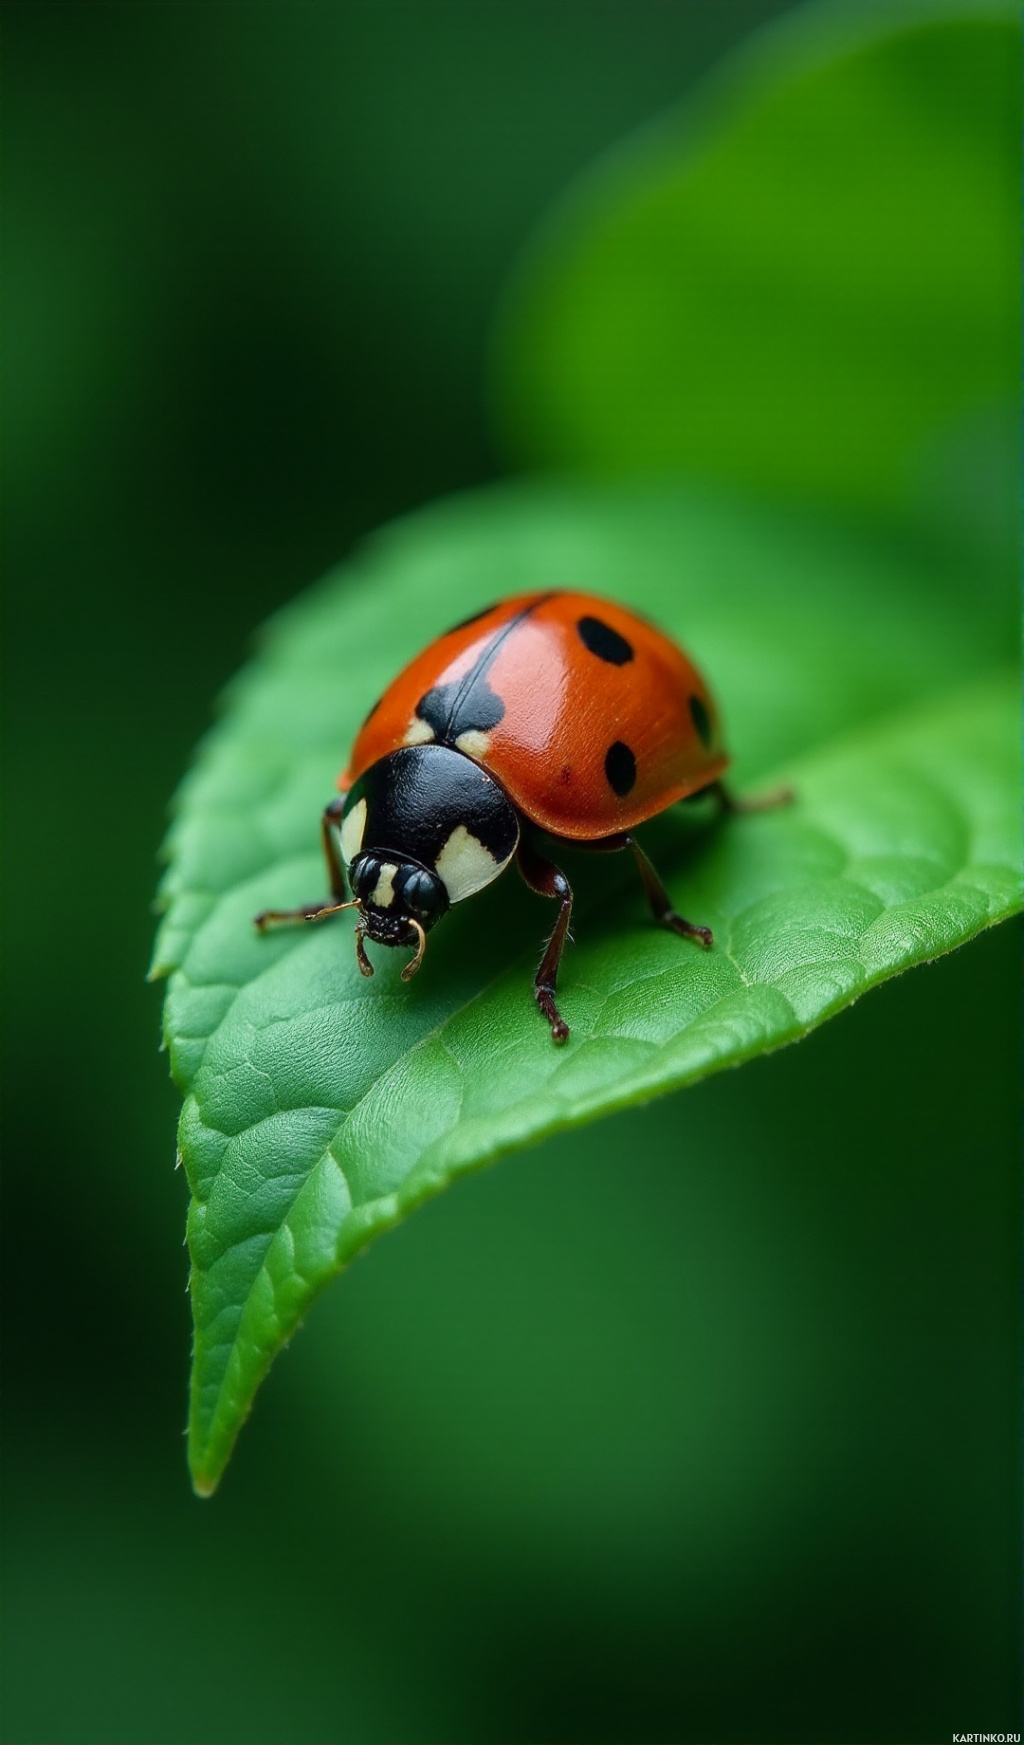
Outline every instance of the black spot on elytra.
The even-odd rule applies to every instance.
[[[418,703],[415,714],[429,725],[438,744],[452,746],[462,734],[473,731],[488,732],[505,717],[505,705],[489,684],[487,675],[504,645],[526,618],[555,596],[550,593],[537,595],[511,617],[497,625],[479,652],[471,669],[461,678],[445,685],[433,687]],[[497,609],[492,605],[454,628],[458,630]]]
[[[705,748],[710,747],[713,731],[712,724],[708,710],[700,696],[692,695],[689,700],[689,707],[694,726]]]
[[[445,634],[453,634],[470,626],[485,617],[496,609],[496,603],[492,603],[463,619],[449,629]]]
[[[616,741],[610,747],[605,758],[605,772],[610,785],[617,795],[623,797],[630,792],[636,781],[636,761],[633,752],[624,742]]]
[[[462,734],[469,731],[490,732],[505,716],[505,705],[490,687],[484,674],[480,674],[470,683],[460,680],[446,685],[435,687],[423,696],[416,707],[416,715],[430,726],[438,743],[453,745]]]
[[[634,651],[630,643],[614,629],[602,620],[591,616],[584,616],[577,621],[577,629],[584,646],[592,653],[605,662],[618,666],[626,664],[634,658]]]

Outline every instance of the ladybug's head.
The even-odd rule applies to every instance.
[[[427,934],[448,908],[489,884],[509,862],[519,839],[518,817],[502,788],[487,772],[460,752],[434,743],[399,748],[372,765],[350,790],[337,826],[337,839],[360,914],[356,945],[363,974],[373,973],[362,942],[367,938],[382,944],[414,948],[415,956],[402,975],[408,980],[422,962]]]
[[[419,863],[382,851],[360,852],[349,865],[349,879],[360,913],[360,921],[357,930],[357,950],[360,967],[364,974],[372,974],[372,968],[363,948],[363,939],[368,938],[383,945],[413,947],[416,955],[401,973],[407,981],[419,967],[424,953],[427,933],[449,906],[448,894],[441,879]]]

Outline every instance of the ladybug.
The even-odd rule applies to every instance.
[[[555,1002],[558,972],[574,899],[567,877],[544,850],[540,836],[600,851],[631,850],[654,917],[661,924],[709,949],[712,932],[681,917],[633,832],[637,826],[676,802],[711,789],[725,809],[735,809],[720,781],[728,763],[714,701],[694,664],[666,634],[618,604],[574,591],[522,593],[479,611],[436,639],[405,668],[371,709],[359,731],[336,798],[323,812],[322,837],[333,900],[292,911],[265,911],[255,919],[259,929],[278,921],[317,921],[351,906],[360,912],[354,941],[361,972],[372,976],[365,940],[415,951],[401,975],[408,981],[422,964],[428,933],[450,908],[492,883],[513,859],[530,889],[559,903],[559,913],[535,978],[534,996],[557,1044],[570,1034]]]

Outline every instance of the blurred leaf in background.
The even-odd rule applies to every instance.
[[[684,106],[617,149],[558,206],[527,255],[506,307],[496,372],[496,402],[514,450],[534,462],[607,474],[670,470],[878,515],[938,515],[986,542],[1013,527],[1016,390],[1019,376],[1017,272],[1020,181],[1016,15],[1003,5],[871,2],[799,8],[743,49]]]

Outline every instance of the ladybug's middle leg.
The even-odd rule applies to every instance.
[[[709,927],[693,924],[680,915],[672,905],[671,900],[653,864],[634,837],[628,835],[626,842],[634,856],[652,913],[658,922],[681,936],[695,938],[706,948],[711,948],[713,941],[712,931]]]
[[[626,832],[581,845],[600,852],[630,849],[636,862],[652,914],[657,922],[683,937],[694,938],[707,948],[713,945],[713,936],[710,928],[692,923],[677,913],[653,864],[632,834]]]
[[[569,1028],[558,1010],[555,1000],[558,971],[571,917],[573,894],[567,879],[558,867],[543,856],[532,843],[521,836],[517,851],[517,863],[525,883],[537,894],[558,900],[561,905],[559,915],[534,980],[534,998],[550,1025],[552,1040],[558,1044],[564,1043],[569,1034]]]

